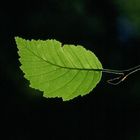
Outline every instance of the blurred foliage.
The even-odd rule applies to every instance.
[[[126,0],[128,1],[124,0],[117,0],[119,1],[114,1],[118,4],[118,8],[120,12],[120,14],[118,15],[125,17],[123,18],[127,18],[128,19],[128,23],[129,21],[135,29],[137,34],[140,35],[140,1],[138,0]]]

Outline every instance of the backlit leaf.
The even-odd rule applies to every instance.
[[[25,78],[29,80],[30,81],[30,85],[32,88],[39,89],[39,90],[44,92],[43,96],[48,97],[62,97],[63,100],[69,100],[74,98],[80,95],[82,96],[88,94],[92,89],[96,87],[96,86],[100,80],[102,75],[102,71],[98,71],[95,69],[102,69],[102,66],[100,62],[93,52],[90,51],[79,45],[75,46],[75,45],[62,45],[59,41],[53,40],[48,40],[44,41],[40,40],[31,40],[31,41],[16,37],[16,42],[19,52],[18,50],[19,57],[20,55],[21,68],[25,75]]]

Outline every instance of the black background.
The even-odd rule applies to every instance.
[[[107,79],[112,78],[112,75],[104,74],[101,82],[91,93],[83,97],[78,97],[68,102],[64,102],[60,99],[49,99],[42,97],[42,93],[28,87],[29,83],[26,79],[23,78],[23,73],[19,68],[20,64],[18,60],[17,50],[14,38],[16,35],[28,39],[49,39],[53,38],[68,44],[79,44],[92,51],[96,54],[102,63],[104,68],[117,69],[126,69],[134,66],[139,65],[140,39],[140,26],[139,22],[140,10],[140,5],[139,1],[128,0],[126,4],[124,0],[113,1],[109,0],[104,1],[96,0],[64,0],[30,1],[19,1],[17,2],[5,0],[0,6],[0,72],[1,112],[2,117],[1,122],[2,132],[4,137],[1,139],[14,140],[49,139],[50,140],[64,139],[69,140],[97,140],[101,139],[122,140],[140,140],[140,90],[139,86],[140,77],[140,73],[138,72],[129,77],[126,81],[117,86],[113,86],[106,83]],[[126,6],[129,1],[130,5]]]

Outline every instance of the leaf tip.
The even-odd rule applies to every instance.
[[[18,36],[16,36],[14,37],[14,38],[16,42],[22,38]]]
[[[25,40],[23,38],[16,36],[15,37],[15,41],[17,45],[17,46],[23,42]]]

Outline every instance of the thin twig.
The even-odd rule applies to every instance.
[[[102,69],[102,72],[107,73],[109,73],[119,75],[118,77],[111,79],[107,81],[108,83],[113,85],[117,85],[124,81],[127,77],[136,72],[140,70],[140,65],[138,65],[138,66],[130,68],[131,69],[121,70],[116,70],[106,69]]]

